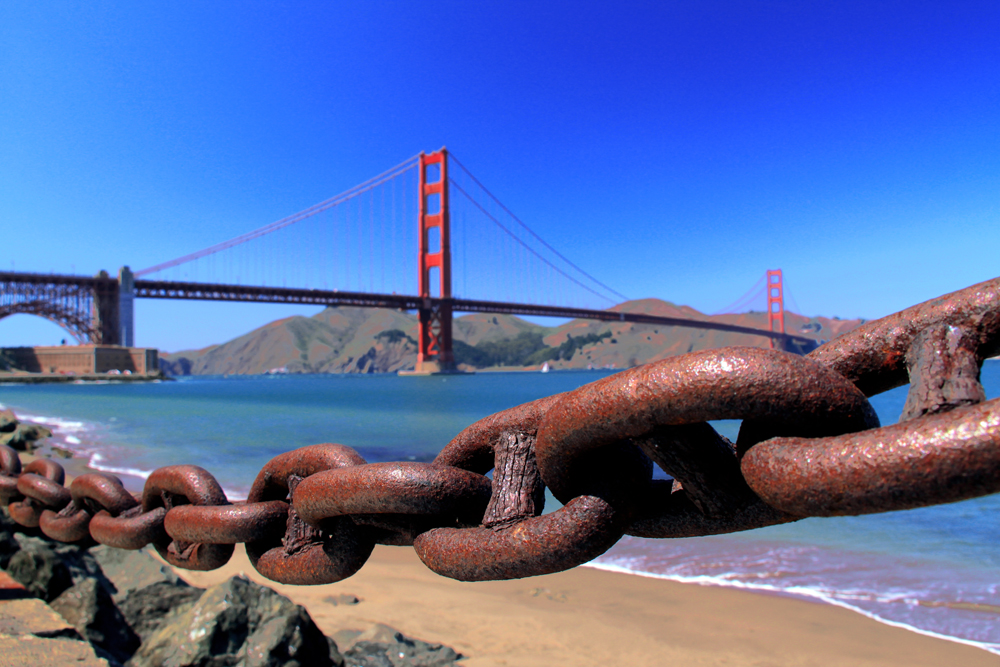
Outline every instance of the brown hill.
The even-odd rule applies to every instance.
[[[600,340],[585,344],[569,360],[561,359],[549,362],[551,368],[625,368],[693,351],[738,345],[758,347],[770,347],[767,337],[683,327],[582,320],[574,320],[563,325],[545,337],[544,342],[554,347],[565,343],[568,336],[595,338],[603,336]],[[766,312],[707,316],[687,306],[679,306],[655,299],[644,299],[620,304],[611,310],[618,312],[640,313],[672,317],[685,317],[765,329],[768,325]],[[858,326],[863,320],[843,320],[820,317],[813,318],[786,312],[785,322],[786,332],[812,339],[819,343],[829,340]]]
[[[161,366],[165,372],[177,375],[200,374],[256,374],[270,372],[307,373],[377,373],[412,369],[416,360],[417,317],[412,314],[391,309],[329,308],[312,317],[294,317],[277,320],[228,342],[198,350],[161,354]],[[768,339],[764,337],[681,327],[575,320],[555,328],[542,327],[511,315],[468,314],[454,320],[455,353],[461,367],[469,369],[504,368],[539,368],[545,360],[553,369],[624,368],[695,350],[737,345],[768,347]],[[612,310],[725,322],[764,329],[768,326],[766,313],[707,316],[687,306],[678,306],[654,298],[621,303]],[[786,313],[786,330],[822,342],[856,327],[862,321],[813,318]]]
[[[165,372],[175,375],[230,374],[258,374],[270,372],[307,373],[361,373],[394,372],[415,367],[418,319],[415,315],[394,310],[340,307],[326,309],[311,318],[298,316],[277,320],[226,343],[201,349],[161,354],[161,366]],[[469,345],[512,338],[523,332],[545,331],[540,327],[513,316],[476,314],[455,319],[453,331],[454,338]]]

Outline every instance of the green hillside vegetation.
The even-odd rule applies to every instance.
[[[558,346],[545,345],[543,333],[527,331],[519,334],[514,339],[483,341],[473,347],[459,340],[452,341],[456,363],[469,365],[477,368],[500,367],[519,367],[540,365],[548,361],[570,361],[578,350],[587,345],[597,343],[612,336],[610,331],[599,334],[590,333],[580,336],[568,335],[566,340]]]

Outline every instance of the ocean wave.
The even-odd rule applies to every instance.
[[[140,479],[144,481],[155,471],[105,464],[105,458],[103,454],[99,452],[93,452],[88,459],[88,465],[91,469],[116,475],[127,476]],[[247,496],[245,493],[224,487],[223,490],[228,500],[235,501],[246,500]]]
[[[134,468],[115,466],[104,463],[105,459],[104,455],[99,452],[93,452],[88,459],[88,466],[92,469],[117,475],[122,475],[139,478],[146,481],[153,471]]]
[[[889,626],[905,629],[919,634],[975,647],[1000,655],[1000,644],[974,640],[938,632],[888,618],[859,606],[851,604],[844,598],[851,599],[853,593],[846,591],[832,591],[817,587],[801,585],[783,586],[749,582],[739,579],[743,574],[731,573],[719,575],[685,575],[656,573],[640,570],[618,563],[592,561],[582,566],[606,571],[695,585],[724,587],[757,592],[762,592],[816,600],[828,604],[850,610]],[[911,601],[922,606],[932,606],[907,598],[869,593],[865,598],[870,601],[874,598],[877,602],[886,602]],[[941,606],[955,607],[961,603],[941,603]],[[986,607],[990,605],[976,605]]]

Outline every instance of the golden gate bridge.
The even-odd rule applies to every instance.
[[[0,271],[0,318],[21,312],[42,316],[67,329],[79,342],[132,346],[134,337],[134,298],[177,299],[392,308],[419,313],[417,372],[447,372],[453,369],[452,320],[457,311],[644,323],[727,331],[768,337],[772,347],[806,352],[817,344],[812,339],[785,333],[782,272],[768,270],[764,279],[769,329],[760,329],[704,319],[660,316],[615,310],[614,306],[628,298],[592,276],[553,247],[504,206],[454,155],[443,149],[429,154],[422,153],[334,197],[285,218],[213,246],[134,272],[124,266],[115,277],[103,272],[94,277]]]

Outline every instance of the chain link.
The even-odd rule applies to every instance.
[[[567,570],[601,555],[625,534],[656,538],[686,537],[740,531],[816,516],[867,514],[955,501],[1000,492],[1000,399],[987,401],[978,377],[983,359],[1000,353],[1000,277],[927,302],[857,328],[804,356],[740,346],[687,354],[634,368],[568,392],[527,403],[479,420],[457,435],[431,463],[368,463],[355,451],[337,443],[307,446],[275,457],[258,473],[246,502],[230,503],[214,476],[196,465],[170,466],[153,471],[138,499],[127,492],[118,478],[101,472],[81,475],[66,489],[63,467],[44,458],[22,466],[15,450],[0,445],[0,499],[16,522],[64,542],[90,541],[130,550],[152,544],[167,562],[184,569],[207,570],[223,566],[241,542],[256,570],[272,580],[293,584],[323,584],[348,578],[363,566],[376,544],[412,546],[425,565],[441,575],[467,581],[517,578]],[[910,390],[900,423],[882,428],[867,397],[910,382]],[[719,419],[743,419],[735,444],[718,434],[707,422]],[[545,486],[565,505],[543,516]],[[654,463],[673,480],[652,480]]]

